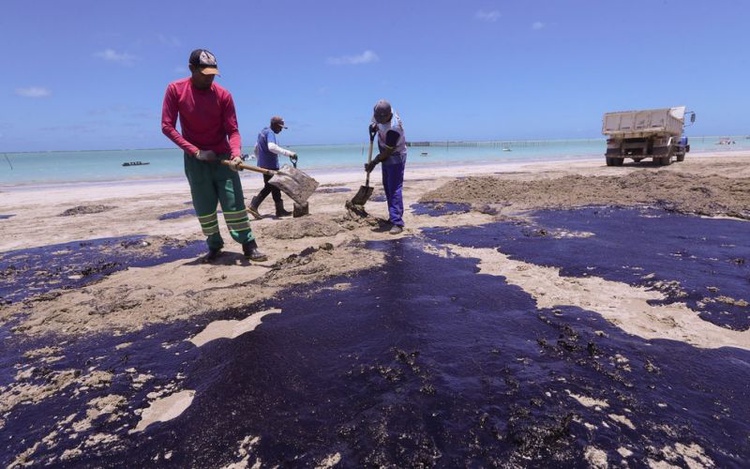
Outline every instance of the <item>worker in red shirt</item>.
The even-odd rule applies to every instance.
[[[162,132],[184,151],[184,169],[191,191],[193,205],[203,233],[207,237],[208,253],[204,260],[212,262],[221,254],[224,243],[219,229],[217,207],[220,203],[226,224],[233,239],[242,244],[244,257],[253,261],[265,261],[268,257],[259,250],[250,225],[238,170],[242,162],[241,141],[234,103],[231,93],[213,81],[219,70],[215,56],[209,50],[197,49],[191,53],[189,60],[190,76],[168,84],[164,98],[162,114]],[[220,160],[229,160],[232,164],[222,164]],[[178,118],[181,132],[176,129]]]

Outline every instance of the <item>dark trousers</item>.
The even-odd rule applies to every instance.
[[[232,238],[241,244],[254,240],[245,205],[243,192],[239,174],[228,167],[216,162],[207,162],[199,161],[194,156],[184,153],[184,170],[190,186],[193,205],[209,249],[221,249],[224,244],[219,228],[217,210],[217,205],[221,206],[224,218]]]
[[[273,175],[263,174],[264,185],[258,194],[253,200],[254,203],[253,208],[257,209],[260,205],[270,193],[272,196],[272,198],[276,204],[282,204],[282,199],[281,192],[279,188],[270,184],[269,181]]]
[[[389,214],[389,220],[393,225],[404,226],[404,222],[402,217],[404,212],[403,197],[403,186],[405,167],[405,163],[382,165],[382,180],[386,197]]]

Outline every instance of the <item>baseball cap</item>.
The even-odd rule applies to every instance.
[[[189,63],[194,66],[198,67],[202,74],[207,75],[218,75],[219,73],[217,62],[215,56],[210,51],[203,49],[196,49],[190,54]]]
[[[374,116],[381,116],[386,117],[391,114],[392,110],[391,106],[389,102],[383,99],[381,99],[375,104],[374,109]]]
[[[275,125],[280,127],[284,129],[286,129],[289,127],[286,127],[285,122],[283,118],[279,116],[273,116],[271,119],[270,123],[272,126]]]

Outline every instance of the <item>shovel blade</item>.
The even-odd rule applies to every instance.
[[[289,196],[294,202],[300,205],[305,205],[309,197],[317,188],[319,184],[316,180],[298,169],[288,165],[284,165],[269,179],[269,184],[279,188],[283,192]]]
[[[304,216],[309,214],[309,203],[301,204],[299,204],[295,202],[294,204],[293,213],[293,218],[296,218]]]
[[[373,187],[369,186],[360,186],[359,190],[351,200],[352,205],[364,205],[369,199],[373,191]]]

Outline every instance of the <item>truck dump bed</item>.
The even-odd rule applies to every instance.
[[[682,135],[686,106],[645,110],[612,112],[604,114],[603,120],[602,133],[607,136],[618,137],[643,137],[651,135],[678,136]]]

